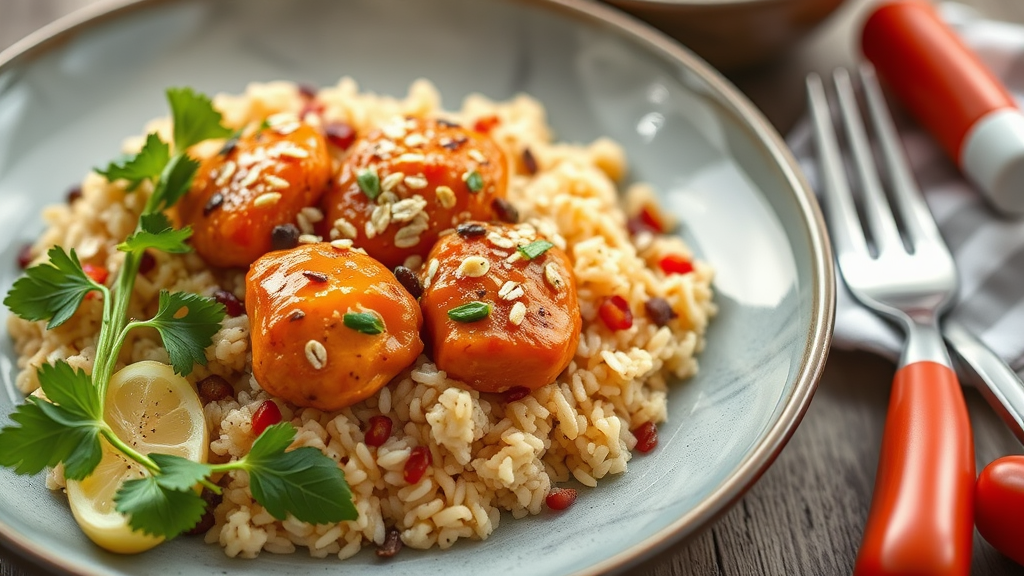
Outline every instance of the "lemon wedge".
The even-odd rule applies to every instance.
[[[174,455],[201,462],[206,462],[208,435],[202,404],[192,385],[184,378],[174,373],[170,366],[152,361],[143,361],[127,365],[111,378],[105,401],[105,419],[117,436],[143,454],[156,452]],[[129,459],[103,440],[103,458],[93,473],[82,481],[68,481],[66,487],[72,513],[83,532],[97,545],[112,552],[130,554],[146,551],[164,540],[135,530],[128,525],[127,518],[115,510],[114,495],[124,481],[142,477],[145,473],[141,465]]]

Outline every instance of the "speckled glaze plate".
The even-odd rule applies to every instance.
[[[15,253],[41,230],[40,208],[57,200],[90,169],[117,155],[123,137],[141,132],[144,121],[165,113],[164,88],[186,84],[206,92],[241,91],[247,82],[286,79],[324,85],[350,74],[367,90],[402,95],[414,79],[426,76],[438,86],[449,109],[474,90],[499,100],[526,91],[543,101],[560,140],[588,141],[605,134],[624,144],[634,179],[651,182],[683,223],[681,233],[717,270],[715,286],[720,313],[710,329],[699,376],[674,388],[656,452],[631,460],[628,472],[586,492],[570,510],[515,521],[509,516],[486,542],[459,541],[450,551],[406,551],[384,564],[368,551],[346,561],[266,554],[255,560],[233,560],[197,539],[179,539],[136,557],[113,556],[92,545],[74,523],[63,495],[46,491],[41,479],[0,470],[0,534],[6,545],[53,571],[92,575],[264,574],[273,576],[335,574],[357,575],[592,574],[620,571],[703,528],[751,486],[781,450],[807,407],[824,363],[832,329],[834,280],[824,226],[811,194],[778,136],[754,108],[712,70],[664,37],[602,5],[573,0],[154,0],[100,4],[43,30],[0,55],[0,288],[5,293],[18,274]],[[0,395],[0,426],[20,398],[12,385],[14,352],[6,335],[0,335],[0,368],[7,393]]]

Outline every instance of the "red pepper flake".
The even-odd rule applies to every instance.
[[[156,263],[155,257],[150,253],[148,251],[144,251],[141,257],[138,271],[142,274],[146,274],[152,270],[155,267]]]
[[[20,269],[26,269],[30,265],[34,258],[32,252],[32,243],[26,243],[20,249],[17,256],[17,262]]]
[[[219,288],[213,295],[216,301],[225,306],[226,312],[229,316],[234,317],[242,315],[245,311],[243,305],[233,293]]]
[[[474,125],[474,130],[483,133],[488,133],[500,123],[500,119],[495,115],[490,115],[477,119]]]
[[[676,313],[666,299],[658,297],[653,297],[645,302],[645,310],[649,318],[659,327],[666,325],[668,322],[677,317]]]
[[[614,331],[629,329],[632,325],[633,321],[633,317],[627,301],[623,297],[618,295],[614,295],[605,299],[599,307],[599,316],[607,327]]]
[[[405,481],[409,484],[415,484],[419,482],[432,462],[432,456],[428,448],[424,446],[417,446],[412,449],[410,455],[405,464],[403,472]]]
[[[95,282],[99,284],[105,284],[109,274],[108,270],[104,267],[86,263],[82,265],[82,269],[85,274]]]
[[[75,186],[68,190],[66,197],[67,204],[72,204],[83,196],[82,188],[79,186]]]
[[[403,546],[400,536],[400,531],[393,527],[387,530],[385,539],[383,544],[377,548],[376,553],[377,556],[383,558],[390,558],[399,553]]]
[[[354,142],[356,137],[356,133],[353,127],[346,122],[336,121],[327,124],[324,129],[326,139],[331,144],[343,150],[347,150]]]
[[[328,276],[324,273],[313,271],[305,271],[301,274],[312,282],[319,283],[326,283],[328,280]]]
[[[367,446],[374,447],[379,447],[383,445],[391,435],[393,425],[393,421],[387,416],[383,415],[375,415],[369,419],[364,437],[364,441]]]
[[[279,408],[277,404],[270,400],[266,400],[255,411],[252,416],[251,428],[254,435],[259,436],[267,428],[282,421],[282,416]]]
[[[531,391],[527,388],[522,386],[517,386],[508,390],[503,393],[503,398],[506,403],[514,402],[525,398],[530,395]]]
[[[676,254],[670,254],[663,257],[659,262],[659,266],[665,274],[686,274],[694,270],[692,262],[680,255]]]
[[[529,175],[533,175],[537,173],[538,169],[537,161],[529,148],[525,148],[522,153],[522,159],[524,168]]]
[[[553,510],[564,510],[571,506],[576,500],[578,495],[576,490],[572,488],[560,488],[556,487],[551,489],[545,499],[547,506]]]
[[[223,377],[214,374],[203,379],[198,382],[198,389],[200,398],[204,405],[214,401],[218,401],[233,396],[234,392],[233,388]]]
[[[637,440],[636,449],[642,453],[647,453],[653,450],[658,444],[657,426],[652,421],[647,421],[631,431]]]

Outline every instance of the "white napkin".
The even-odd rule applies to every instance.
[[[911,167],[945,239],[956,260],[960,275],[960,287],[956,302],[949,314],[977,335],[1019,373],[1024,372],[1024,218],[1011,219],[997,215],[967,182],[929,134],[907,117],[898,103],[890,101]],[[940,6],[940,12],[1013,93],[1019,105],[1024,104],[1024,26],[987,20],[971,9],[959,4],[947,3]],[[834,343],[838,348],[867,350],[894,359],[898,357],[903,338],[900,331],[857,303],[840,282],[838,296]],[[816,151],[809,123],[805,118],[786,139],[814,187],[818,186]]]

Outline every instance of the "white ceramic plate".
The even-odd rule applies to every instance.
[[[660,427],[661,444],[653,453],[632,459],[627,474],[605,481],[566,512],[504,522],[486,542],[460,542],[450,551],[405,551],[384,565],[368,550],[347,562],[265,554],[255,561],[233,560],[195,538],[182,538],[137,557],[118,557],[94,547],[77,529],[62,495],[46,492],[39,477],[20,477],[0,469],[0,534],[9,546],[54,569],[80,574],[155,575],[229,573],[297,575],[378,573],[385,568],[389,575],[586,574],[618,570],[702,528],[742,494],[769,465],[800,421],[822,369],[832,327],[834,278],[823,224],[811,195],[780,140],[761,116],[715,73],[670,41],[602,6],[579,1],[387,0],[155,0],[103,7],[65,20],[0,54],[0,287],[5,293],[19,272],[14,262],[18,248],[41,230],[38,214],[44,204],[61,200],[67,189],[92,168],[117,155],[123,137],[140,132],[145,121],[166,112],[162,93],[167,86],[189,85],[206,92],[241,91],[247,82],[286,79],[326,86],[349,74],[365,89],[399,95],[418,77],[430,78],[441,90],[447,107],[457,107],[466,93],[478,91],[499,100],[526,91],[543,101],[560,140],[588,141],[605,134],[625,145],[634,178],[655,184],[667,208],[683,219],[682,234],[717,270],[716,299],[721,311],[710,330],[699,375],[670,393],[669,421]],[[8,393],[0,395],[0,426],[18,399],[11,382],[14,356],[8,338],[0,334],[0,368]]]

